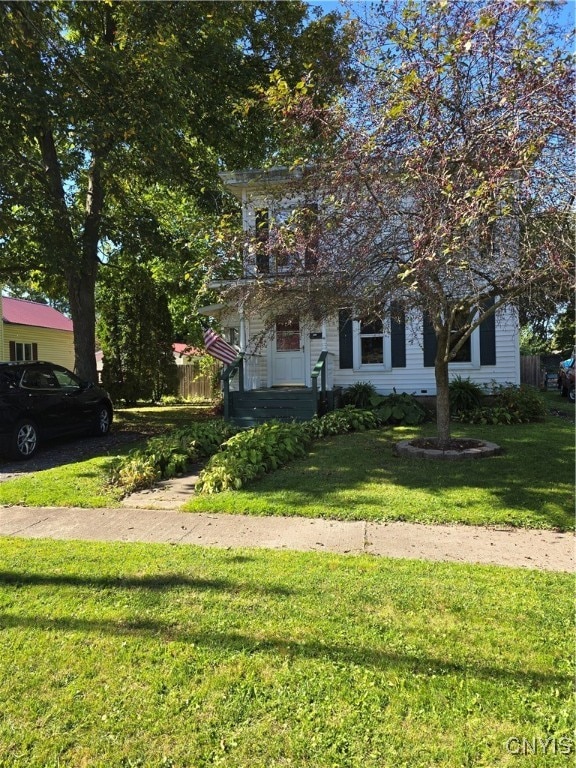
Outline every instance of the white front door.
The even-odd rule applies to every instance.
[[[272,346],[272,385],[283,386],[293,385],[300,386],[305,385],[305,353],[303,333],[298,319],[285,319],[277,322]]]

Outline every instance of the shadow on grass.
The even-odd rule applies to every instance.
[[[117,636],[137,635],[159,639],[165,642],[174,642],[191,644],[225,652],[258,654],[277,653],[287,658],[328,660],[338,663],[351,664],[383,670],[389,668],[402,669],[407,673],[430,677],[440,675],[474,676],[478,678],[496,681],[518,682],[528,688],[542,684],[560,686],[571,683],[571,675],[550,674],[537,670],[512,670],[485,663],[481,661],[459,662],[419,655],[313,641],[301,641],[294,639],[271,638],[263,639],[235,632],[203,631],[194,632],[183,629],[181,625],[147,619],[120,621],[67,618],[53,619],[35,616],[18,616],[3,613],[0,617],[0,625],[4,628],[15,628],[55,632],[65,632],[107,634]]]
[[[174,589],[188,588],[198,590],[218,590],[236,593],[241,592],[251,592],[284,596],[293,596],[297,591],[283,587],[270,585],[263,586],[221,579],[210,579],[192,578],[176,574],[172,574],[126,578],[122,577],[109,577],[101,576],[93,577],[59,574],[40,574],[9,571],[0,571],[0,584],[19,586],[53,586],[94,587],[100,589],[136,589],[154,591],[162,591]]]

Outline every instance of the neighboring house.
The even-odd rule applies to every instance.
[[[5,361],[36,360],[43,360],[62,365],[70,369],[74,368],[73,322],[60,312],[50,306],[31,301],[3,296],[0,300],[2,327],[0,338],[0,358]]]
[[[172,344],[172,348],[176,364],[179,365],[184,365],[193,363],[196,358],[205,354],[204,350],[196,348],[184,343],[179,343],[177,342]]]
[[[313,324],[295,317],[280,320],[266,334],[262,316],[243,314],[241,298],[236,306],[221,304],[205,308],[202,312],[218,319],[224,330],[224,337],[244,351],[243,372],[232,380],[240,382],[229,388],[245,390],[242,395],[232,392],[226,404],[229,418],[248,421],[250,412],[256,421],[269,417],[306,417],[316,412],[318,399],[315,393],[311,404],[292,414],[283,406],[262,409],[261,402],[288,400],[300,392],[302,401],[324,377],[327,392],[319,401],[331,403],[330,393],[359,381],[371,382],[379,393],[406,392],[421,396],[436,395],[434,363],[436,341],[433,329],[420,315],[401,322],[390,318],[365,322],[343,307],[338,317],[327,317]],[[520,382],[518,326],[515,314],[511,309],[503,309],[474,331],[469,342],[459,353],[459,360],[450,364],[451,375],[467,377],[480,384]],[[228,188],[242,203],[244,230],[266,237],[274,221],[283,220],[299,202],[293,193],[284,200],[276,192],[287,176],[283,169],[223,173],[222,177]],[[249,248],[244,260],[243,274],[234,284],[241,289],[251,281],[280,275],[289,271],[289,265],[277,263],[270,257],[251,253]]]

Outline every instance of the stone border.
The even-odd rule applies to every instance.
[[[394,451],[397,455],[412,458],[422,458],[438,460],[450,460],[473,459],[485,458],[498,455],[502,453],[501,447],[494,443],[486,441],[479,441],[481,445],[471,448],[460,450],[443,450],[418,447],[413,445],[411,440],[406,440],[395,443]]]

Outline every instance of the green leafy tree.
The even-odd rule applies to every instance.
[[[175,394],[177,381],[176,366],[172,352],[173,329],[165,295],[159,292],[149,272],[144,266],[135,264],[129,259],[124,263],[118,259],[114,259],[99,286],[100,313],[97,328],[103,354],[102,380],[114,399],[133,404],[137,401],[158,399],[164,394]]]
[[[114,215],[126,199],[126,186],[181,184],[188,196],[209,207],[212,202],[210,191],[217,188],[217,171],[223,161],[236,165],[259,161],[275,149],[270,115],[254,97],[253,87],[266,81],[269,73],[279,68],[292,83],[310,66],[324,67],[332,84],[340,82],[343,46],[334,16],[307,23],[307,6],[302,2],[96,2],[50,2],[4,2],[0,9],[0,280],[25,281],[32,271],[65,286],[75,333],[75,367],[82,378],[95,379],[95,288],[101,262],[105,260],[116,229]],[[145,221],[134,228],[145,235]]]
[[[176,395],[178,390],[178,375],[177,366],[172,349],[174,334],[172,319],[168,304],[168,300],[165,294],[158,294],[156,300],[156,318],[154,328],[154,345],[156,362],[153,393],[153,398],[157,403],[165,395]]]

